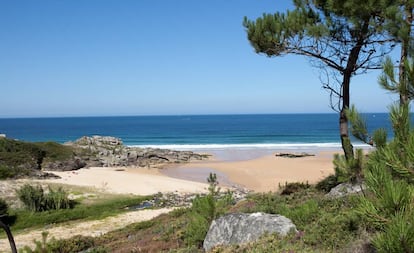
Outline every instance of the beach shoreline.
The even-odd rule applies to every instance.
[[[319,149],[311,150],[267,150],[263,151],[253,150],[256,154],[256,156],[249,156],[244,159],[240,159],[240,155],[247,151],[239,152],[239,156],[231,153],[232,157],[239,157],[239,159],[232,160],[227,157],[221,160],[222,155],[213,155],[211,159],[207,160],[169,166],[160,170],[160,173],[170,177],[199,182],[205,182],[210,172],[217,174],[218,180],[222,186],[229,186],[242,187],[255,192],[261,192],[278,191],[280,185],[290,182],[301,182],[313,184],[334,173],[333,158],[335,153],[343,153],[338,149],[323,150]],[[277,153],[283,153],[298,154],[307,153],[313,155],[295,158],[280,157],[276,156]],[[237,153],[237,149],[230,152]],[[262,156],[257,155],[262,152]]]
[[[225,150],[224,154],[219,151],[211,152],[210,159],[179,164],[167,165],[159,169],[155,168],[111,167],[94,167],[75,171],[53,172],[62,178],[42,180],[48,182],[93,187],[100,190],[115,193],[126,194],[147,195],[170,192],[199,194],[207,191],[208,186],[207,179],[210,173],[216,173],[220,186],[224,188],[230,187],[243,188],[255,192],[279,191],[279,185],[283,185],[287,182],[306,182],[313,184],[334,173],[333,162],[333,154],[342,152],[340,150],[306,150],[311,156],[292,158],[274,156],[278,153],[288,153],[299,154],[306,151],[302,150]],[[205,149],[203,153],[209,153]]]

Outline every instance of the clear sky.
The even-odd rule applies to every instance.
[[[0,8],[0,117],[95,116],[134,115],[285,113],[331,112],[328,93],[321,88],[318,71],[310,65],[306,58],[297,56],[270,58],[256,54],[248,42],[242,22],[244,15],[252,19],[266,12],[284,11],[291,7],[289,0],[211,0],[207,1],[185,0],[41,0],[37,1],[1,0]],[[365,112],[386,112],[388,105],[397,99],[379,88],[377,81],[378,72],[355,78],[352,84],[352,102]]]

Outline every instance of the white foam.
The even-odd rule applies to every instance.
[[[270,143],[266,144],[261,143],[259,144],[176,144],[154,145],[151,144],[147,145],[130,145],[131,147],[150,148],[168,149],[177,150],[226,150],[235,149],[239,150],[260,149],[266,149],[289,150],[296,150],[307,149],[305,150],[314,149],[341,149],[341,143],[273,143],[275,144]],[[364,144],[355,144],[354,147],[357,148],[368,148],[371,146]]]

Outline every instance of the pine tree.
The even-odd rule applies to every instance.
[[[381,60],[394,46],[393,40],[383,28],[386,13],[384,11],[394,6],[396,1],[383,1],[369,0],[365,1],[353,0],[294,0],[295,9],[284,13],[266,14],[254,21],[245,18],[244,25],[247,30],[248,39],[258,54],[262,53],[270,57],[290,54],[307,56],[311,59],[313,64],[322,69],[321,73],[327,73],[323,86],[331,93],[331,107],[339,112],[339,125],[342,147],[347,159],[353,158],[353,147],[349,137],[348,128],[348,120],[346,112],[350,105],[350,91],[351,77],[365,72],[370,69],[377,69],[381,67]]]

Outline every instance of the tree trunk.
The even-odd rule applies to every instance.
[[[17,253],[17,251],[13,236],[8,226],[5,224],[0,220],[0,227],[3,228],[7,235],[10,245],[12,253]]]
[[[343,97],[343,103],[342,108],[340,112],[339,123],[340,135],[342,148],[344,152],[345,157],[348,161],[354,157],[353,147],[349,137],[348,122],[348,118],[346,114],[346,110],[349,108],[350,104],[350,81],[351,75],[350,73],[348,74],[344,74],[342,91]]]
[[[407,83],[407,81],[405,75],[405,62],[407,58],[410,45],[411,37],[411,25],[413,21],[413,8],[407,3],[404,10],[405,14],[405,18],[404,23],[403,25],[407,26],[407,28],[408,34],[403,34],[401,40],[402,40],[401,47],[401,52],[399,66],[399,88],[400,104],[401,106],[409,104],[410,100],[408,92]]]
[[[350,139],[349,135],[348,124],[348,118],[346,114],[346,110],[348,110],[350,106],[350,85],[352,74],[354,73],[361,49],[364,42],[365,35],[368,29],[369,20],[365,22],[363,32],[358,39],[355,45],[350,52],[347,63],[346,67],[343,72],[342,93],[342,105],[340,113],[339,121],[339,125],[341,141],[343,151],[346,159],[349,160],[354,158],[353,146]]]

